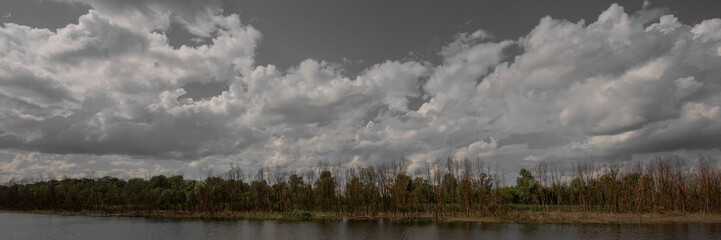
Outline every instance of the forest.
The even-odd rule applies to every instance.
[[[503,173],[500,168],[481,161],[459,160],[448,158],[426,167],[424,174],[409,175],[405,161],[396,161],[388,166],[355,168],[319,167],[303,172],[287,171],[280,167],[259,169],[252,177],[233,165],[224,173],[206,177],[200,180],[187,179],[180,175],[170,176],[159,175],[145,178],[120,179],[108,176],[99,178],[73,178],[11,181],[0,186],[0,210],[35,211],[41,210],[71,212],[85,211],[118,213],[162,211],[211,215],[230,212],[299,212],[308,215],[321,212],[344,216],[376,216],[381,213],[404,217],[425,216],[440,218],[448,216],[495,216],[514,211],[559,211],[605,213],[660,213],[673,211],[680,214],[693,213],[721,213],[721,172],[717,164],[707,158],[701,158],[697,165],[689,166],[683,161],[671,158],[657,159],[643,163],[606,163],[580,162],[570,165],[540,163],[533,169],[520,169],[514,186],[503,185]]]

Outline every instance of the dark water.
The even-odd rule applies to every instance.
[[[127,217],[99,217],[67,216],[15,213],[0,213],[0,239],[100,239],[104,240],[121,239],[374,239],[540,239],[611,239],[615,240],[630,239],[721,239],[721,224],[524,224],[502,223],[405,223],[382,221],[299,221],[249,220],[215,221],[191,220],[173,220]]]

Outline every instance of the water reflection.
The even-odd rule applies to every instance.
[[[461,222],[451,223],[370,221],[356,220],[330,221],[271,221],[249,220],[215,221],[189,220],[174,220],[124,217],[93,217],[8,213],[0,213],[0,230],[3,234],[1,239],[102,239],[106,240],[121,239],[373,239],[411,239],[415,240],[432,239],[578,239],[584,238],[621,240],[626,239],[721,239],[721,224],[533,224]]]

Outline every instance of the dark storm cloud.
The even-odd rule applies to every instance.
[[[86,99],[82,106],[83,111],[79,111],[72,115],[65,117],[54,117],[37,122],[34,126],[40,129],[41,137],[27,140],[22,139],[12,134],[4,134],[4,140],[1,147],[62,154],[73,153],[104,154],[122,154],[134,156],[145,156],[161,158],[193,159],[209,155],[227,155],[241,150],[261,140],[259,134],[246,127],[239,127],[229,128],[225,119],[207,110],[190,112],[179,115],[154,111],[141,107],[132,111],[130,119],[119,119],[107,118],[102,120],[114,124],[107,126],[103,126],[102,132],[98,132],[97,126],[93,126],[92,118],[102,114],[102,110],[110,105],[113,100],[106,97],[94,97]]]
[[[529,149],[544,149],[548,148],[561,146],[569,142],[568,140],[562,138],[555,134],[551,133],[537,132],[539,133],[515,134],[511,135],[506,138],[499,140],[497,147],[500,148],[504,146],[516,144],[527,144]]]
[[[11,75],[5,75],[0,83],[0,87],[5,91],[11,92],[17,98],[24,98],[28,100],[23,102],[35,102],[35,104],[44,105],[51,105],[55,103],[66,101],[71,102],[77,102],[77,101],[67,87],[50,79],[36,76],[31,72],[24,69],[11,69]]]

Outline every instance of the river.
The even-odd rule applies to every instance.
[[[721,224],[674,223],[670,224],[547,224],[485,223],[458,222],[450,223],[419,223],[393,222],[376,220],[312,221],[242,220],[177,220],[131,217],[104,217],[70,216],[21,213],[0,213],[0,239],[99,239],[103,240],[124,239],[316,239],[410,239],[414,240],[429,239],[609,239],[617,240],[632,239],[721,239]]]

